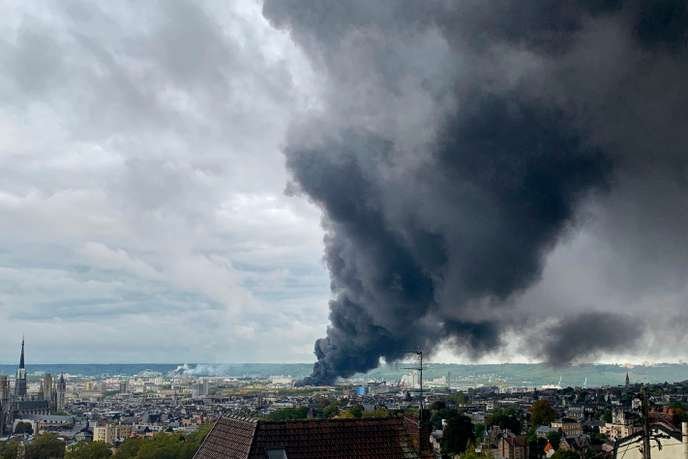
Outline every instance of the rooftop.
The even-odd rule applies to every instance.
[[[195,455],[195,459],[248,459],[274,457],[293,459],[342,459],[346,458],[407,459],[419,458],[402,418],[337,419],[290,421],[260,421],[246,418],[224,417],[217,422]]]

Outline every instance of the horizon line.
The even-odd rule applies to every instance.
[[[484,363],[472,362],[427,362],[426,365],[449,365],[472,366],[528,365],[539,365],[548,367],[554,370],[582,366],[616,366],[625,367],[629,366],[638,367],[646,367],[664,365],[688,365],[688,362],[682,361],[668,361],[646,362],[584,362],[572,363],[561,366],[553,366],[549,365],[545,362],[488,362]],[[213,365],[217,366],[222,365],[312,365],[316,362],[149,362],[124,361],[122,362],[40,362],[32,363],[26,366],[37,365],[175,365],[179,366],[188,365]],[[18,362],[0,362],[1,366],[16,366]],[[394,366],[396,363],[384,363],[368,371],[387,366]],[[404,363],[402,360],[397,363]]]

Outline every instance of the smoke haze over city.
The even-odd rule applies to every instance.
[[[544,362],[555,367],[580,362],[680,361],[686,359],[688,252],[688,88],[688,7],[681,1],[357,1],[152,2],[143,4],[78,1],[13,5],[0,23],[0,162],[0,361],[15,361],[18,338],[25,331],[34,362],[316,362],[309,383],[328,383],[405,357],[420,348],[435,362]]]

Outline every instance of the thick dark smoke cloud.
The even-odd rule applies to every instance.
[[[274,25],[288,29],[322,77],[324,105],[294,125],[285,153],[294,181],[291,189],[305,194],[323,209],[326,255],[333,295],[328,335],[315,343],[317,362],[307,383],[332,383],[336,378],[375,368],[382,357],[390,362],[417,348],[432,350],[446,341],[473,358],[503,347],[505,332],[517,332],[534,318],[513,306],[521,294],[540,280],[546,257],[563,236],[579,230],[581,204],[651,192],[654,183],[672,180],[683,190],[686,183],[686,122],[688,96],[682,82],[686,73],[688,10],[680,1],[623,1],[536,2],[467,0],[455,2],[267,1],[263,13]],[[535,340],[534,353],[557,365],[634,345],[643,330],[625,311],[599,312],[594,305],[559,316],[544,306],[534,316],[560,322]],[[651,170],[655,181],[641,180]],[[633,186],[639,180],[650,189]]]
[[[581,355],[593,356],[602,351],[624,351],[630,344],[639,340],[642,333],[642,327],[640,322],[632,318],[617,314],[602,312],[585,312],[576,316],[565,319],[548,331],[544,338],[542,352],[551,366],[560,366],[569,362]]]

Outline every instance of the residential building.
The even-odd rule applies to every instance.
[[[525,436],[518,436],[509,434],[502,437],[499,443],[498,453],[499,459],[528,459],[528,444]]]
[[[315,458],[341,459],[350,458],[401,459],[428,458],[434,457],[429,444],[429,430],[425,441],[421,441],[426,435],[419,435],[417,422],[401,418],[333,419],[275,422],[232,417],[223,417],[215,425],[194,456],[195,459],[212,459],[223,457],[238,459],[282,459]]]
[[[112,444],[123,441],[132,436],[133,429],[133,425],[117,424],[112,424],[108,423],[108,424],[96,426],[93,429],[93,441],[100,441],[108,444]]]
[[[630,436],[642,430],[640,423],[636,416],[625,412],[623,409],[614,411],[611,423],[606,423],[600,427],[600,433],[604,434],[612,441]]]
[[[581,425],[577,420],[569,418],[562,418],[564,419],[554,421],[551,423],[551,427],[556,430],[561,430],[564,435],[568,437],[572,437],[577,436],[582,434],[582,429]]]

